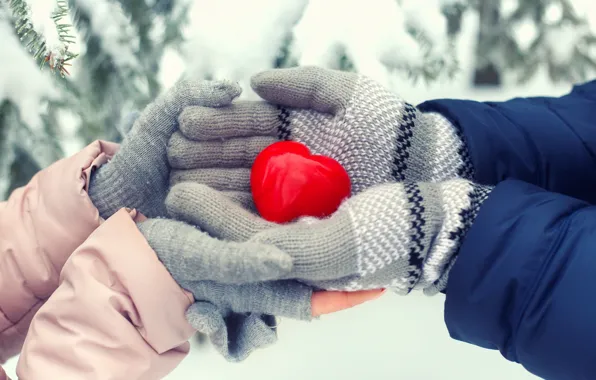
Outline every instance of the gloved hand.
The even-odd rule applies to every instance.
[[[379,294],[363,292],[346,297],[342,294],[326,292],[313,294],[311,287],[295,281],[266,281],[283,277],[291,270],[291,258],[273,246],[249,242],[225,242],[214,239],[194,227],[179,221],[163,219],[150,219],[137,225],[168,271],[179,285],[193,294],[196,301],[187,311],[187,319],[195,329],[209,336],[216,349],[229,361],[240,361],[249,356],[251,352],[276,341],[276,324],[273,315],[308,321],[314,316],[347,308],[369,300]]]
[[[134,208],[149,217],[166,216],[164,202],[169,185],[170,169],[167,157],[167,145],[172,135],[178,128],[178,116],[186,108],[190,106],[217,107],[229,105],[242,91],[237,84],[225,81],[183,81],[178,83],[169,91],[151,103],[135,121],[131,130],[127,134],[118,152],[109,163],[102,166],[92,174],[89,187],[89,196],[99,211],[101,216],[106,219],[123,207]]]
[[[168,211],[178,219],[197,225],[212,236],[233,242],[248,242],[266,244],[279,248],[293,258],[292,271],[279,279],[295,279],[323,289],[352,290],[390,288],[400,294],[407,294],[414,288],[421,288],[428,294],[433,294],[445,288],[449,271],[463,238],[475,219],[481,205],[492,189],[461,179],[436,183],[391,183],[374,186],[345,201],[336,213],[326,219],[303,218],[294,223],[282,225],[267,222],[233,202],[219,192],[204,185],[190,182],[178,184],[172,188],[166,201]]]
[[[473,178],[473,173],[465,145],[454,126],[440,114],[423,114],[369,79],[355,74],[312,68],[265,71],[253,78],[253,89],[266,100],[281,104],[276,106],[261,102],[238,102],[230,106],[217,109],[188,107],[180,117],[180,130],[174,134],[169,144],[168,155],[172,170],[171,184],[188,181],[206,184],[221,191],[247,209],[253,209],[249,180],[252,163],[257,154],[268,145],[279,140],[296,140],[307,144],[315,154],[323,154],[333,157],[342,163],[352,178],[354,193],[377,184],[399,180],[416,180],[439,181],[458,177]],[[284,311],[268,308],[267,312],[280,315]]]
[[[168,148],[169,161],[172,167],[172,184],[188,181],[205,184],[213,188],[250,200],[250,169],[257,154],[273,142],[280,140],[292,140],[304,143],[313,153],[327,155],[339,161],[351,177],[353,194],[382,183],[404,181],[437,182],[457,178],[473,179],[473,170],[464,141],[455,126],[439,113],[423,113],[369,78],[358,74],[313,67],[267,70],[252,77],[252,87],[263,99],[276,105],[260,102],[238,102],[226,107],[214,108],[197,106],[185,108],[180,117],[180,130],[173,135]]]
[[[275,342],[277,338],[276,333],[277,322],[273,315],[305,320],[346,309],[377,298],[384,292],[378,290],[355,292],[313,292],[310,287],[295,281],[276,281],[254,284],[236,285],[222,284],[211,281],[182,282],[183,287],[193,293],[197,301],[187,311],[187,320],[199,331],[207,335],[217,350],[229,361],[242,361],[253,351]]]
[[[274,312],[279,315],[303,319],[311,319],[311,288],[296,282],[262,282],[283,277],[291,268],[291,257],[274,247],[258,243],[228,243],[213,238],[191,225],[175,220],[156,218],[138,223],[138,228],[176,282],[183,288],[193,293],[196,301],[187,312],[188,321],[199,331],[208,335],[216,348],[229,361],[241,361],[256,349],[272,343],[277,339],[273,317],[263,314],[269,312]]]
[[[138,223],[138,228],[176,282],[183,288],[193,293],[196,302],[187,310],[187,318],[193,327],[209,336],[216,349],[229,361],[240,361],[249,356],[252,351],[275,342],[277,337],[274,315],[309,321],[314,316],[343,309],[371,299],[376,294],[355,294],[351,297],[333,293],[317,294],[318,305],[310,287],[295,281],[267,281],[283,277],[291,270],[292,258],[275,247],[260,243],[244,242],[224,242],[213,238],[195,227],[180,221],[161,218],[154,218]],[[330,305],[331,309],[321,309],[321,305]],[[347,303],[338,303],[338,299]]]
[[[217,347],[229,360],[243,360],[252,350],[275,341],[275,330],[270,326],[272,317],[258,314],[234,314],[232,310],[247,312],[246,300],[234,296],[233,288],[245,293],[258,282],[277,278],[291,268],[291,259],[283,253],[264,246],[246,251],[246,244],[229,251],[229,244],[218,241],[190,225],[169,219],[150,219],[138,225],[150,245],[181,287],[188,289],[194,284],[200,284],[201,292],[195,291],[198,300],[210,300],[197,302],[189,311],[189,320],[199,330],[209,334]],[[122,207],[136,208],[148,217],[166,216],[164,201],[169,185],[170,168],[167,159],[166,149],[169,138],[178,126],[178,116],[185,107],[192,105],[215,107],[229,104],[242,92],[236,84],[221,82],[181,82],[146,108],[142,114],[135,113],[129,114],[120,127],[124,140],[119,152],[109,163],[101,167],[92,175],[89,192],[91,198],[103,218],[108,218]],[[292,310],[291,314],[305,316],[310,310],[310,288],[297,284],[295,295],[302,300],[295,305],[308,309]],[[292,308],[291,299],[285,298],[287,307]],[[247,283],[246,289],[234,284]],[[219,308],[219,314],[215,313],[216,304]],[[231,290],[222,292],[227,286]],[[258,291],[254,294],[264,295]]]

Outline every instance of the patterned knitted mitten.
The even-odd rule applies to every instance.
[[[337,160],[346,168],[351,179],[354,195],[374,185],[390,182],[438,182],[456,178],[473,179],[473,170],[465,144],[460,133],[445,117],[437,113],[423,113],[374,81],[362,75],[313,67],[269,70],[254,76],[252,82],[253,88],[263,99],[276,105],[260,102],[238,102],[223,108],[189,107],[180,115],[180,131],[174,134],[169,144],[168,155],[172,170],[171,185],[187,181],[205,184],[219,190],[233,192],[238,196],[248,198],[250,169],[256,155],[268,145],[279,140],[294,140],[304,143],[315,153],[329,156]]]
[[[475,219],[481,205],[493,188],[477,185],[462,178],[438,183],[392,183],[375,186],[345,201],[336,213],[327,219],[304,218],[288,225],[279,225],[265,221],[229,199],[219,192],[204,185],[193,183],[182,183],[173,187],[166,201],[167,210],[177,218],[195,224],[215,237],[234,242],[246,241],[275,246],[293,258],[292,272],[282,278],[299,280],[322,289],[335,290],[352,290],[390,288],[400,294],[406,294],[415,288],[420,288],[430,295],[445,288],[448,273],[465,235]]]

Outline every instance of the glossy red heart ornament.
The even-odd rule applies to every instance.
[[[350,195],[351,189],[350,179],[345,169],[334,159],[320,155],[312,155],[308,147],[300,143],[291,141],[281,141],[273,144],[264,149],[256,158],[252,168],[250,181],[252,194],[257,210],[264,219],[279,223],[285,223],[303,216],[309,216],[321,218],[328,216],[335,212],[343,200]]]

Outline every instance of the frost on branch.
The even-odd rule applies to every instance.
[[[7,193],[27,180],[33,173],[56,159],[56,152],[55,145],[52,139],[48,138],[48,130],[54,127],[46,123],[48,101],[54,100],[58,97],[57,90],[48,72],[39,70],[31,56],[23,48],[15,32],[7,9],[2,7],[0,2],[0,36],[4,55],[10,59],[3,59],[0,75],[0,199],[4,199]]]
[[[447,20],[442,11],[442,2],[438,0],[426,0],[423,8],[417,0],[357,0],[348,2],[341,0],[311,0],[293,31],[293,40],[292,53],[299,65],[318,65],[343,69],[337,65],[337,56],[344,54],[353,63],[354,69],[388,85],[389,75],[393,72],[404,73],[412,79],[434,80],[443,75],[450,77],[457,71],[458,65],[447,28]]]
[[[7,19],[0,14],[0,35],[2,39],[2,49],[5,56],[11,58],[3,60],[2,69],[0,72],[0,104],[6,100],[10,101],[17,106],[25,123],[32,128],[37,129],[41,128],[42,123],[39,115],[42,108],[43,99],[53,97],[52,82],[47,76],[37,68],[14,34],[12,27]]]
[[[6,0],[9,4],[17,33],[23,44],[39,63],[41,67],[48,65],[52,70],[63,75],[68,73],[66,67],[77,55],[69,50],[71,44],[74,44],[74,38],[70,32],[72,27],[66,20],[69,14],[68,0]]]
[[[479,39],[477,57],[481,60],[491,61],[501,73],[509,75],[517,81],[523,83],[531,79],[539,72],[547,72],[552,82],[574,83],[591,79],[596,72],[596,15],[593,11],[593,0],[561,0],[539,1],[507,0],[496,2],[489,0],[468,1],[471,9],[481,13],[480,33],[483,38]],[[488,16],[493,22],[487,22],[481,15],[488,4],[494,14]]]
[[[255,73],[272,67],[287,35],[291,32],[293,26],[299,18],[308,0],[255,0],[249,1],[227,0],[183,0],[190,3],[188,24],[184,31],[186,39],[183,50],[187,63],[186,74],[192,77],[225,78],[239,82],[245,90],[243,96],[249,95],[250,90],[249,77]]]
[[[120,69],[139,69],[139,64],[135,53],[139,51],[139,38],[134,29],[131,20],[124,12],[121,5],[115,1],[105,0],[73,0],[76,10],[82,12],[86,15],[90,29],[90,34],[97,36],[101,44],[101,49],[107,53],[115,64]]]

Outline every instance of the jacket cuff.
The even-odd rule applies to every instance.
[[[60,272],[68,257],[101,223],[97,210],[92,203],[85,190],[87,186],[91,168],[107,161],[118,150],[118,144],[96,141],[71,157],[60,160],[35,175],[27,185],[14,191],[6,202],[0,203],[0,260],[4,263],[0,268],[0,362],[19,352],[33,315],[58,286]]]
[[[17,373],[20,379],[68,379],[73,378],[122,380],[135,379],[161,379],[176,367],[189,350],[188,339],[196,332],[186,320],[185,311],[194,301],[190,294],[181,289],[169,274],[136,226],[137,212],[122,209],[100,226],[73,254],[64,266],[59,287],[34,317],[17,366]]]

